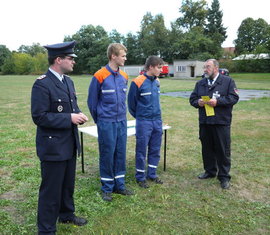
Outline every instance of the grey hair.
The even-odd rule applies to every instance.
[[[205,61],[207,62],[212,61],[215,67],[219,67],[219,62],[215,59],[209,59]]]

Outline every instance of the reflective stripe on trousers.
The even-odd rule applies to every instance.
[[[162,120],[147,121],[149,120],[136,120],[136,174],[135,176],[138,181],[142,181],[145,180],[145,175],[146,155],[147,157],[148,166],[147,169],[147,178],[156,178],[157,176],[156,172],[157,168],[160,158],[160,151],[162,139]]]
[[[98,132],[98,136],[100,159],[99,163],[100,169],[101,183],[102,185],[101,190],[104,192],[112,192],[115,190],[124,190],[125,188],[126,159],[126,152],[127,130],[127,125],[126,121],[116,122],[111,122],[97,121]]]

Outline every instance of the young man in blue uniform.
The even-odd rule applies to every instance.
[[[41,162],[41,177],[42,179],[39,191],[38,210],[38,220],[37,222],[39,235],[52,235],[56,233],[56,221],[63,223],[71,223],[80,226],[84,225],[88,222],[83,218],[75,216],[75,209],[73,197],[75,181],[76,156],[80,149],[77,125],[85,123],[88,119],[80,110],[77,104],[77,98],[73,82],[65,73],[71,72],[75,63],[74,59],[75,55],[73,49],[76,41],[68,42],[45,46],[48,51],[48,60],[50,66],[47,73],[37,78],[32,88],[31,105],[31,112],[33,121],[37,125],[36,142],[36,146],[37,154]]]
[[[162,67],[164,63],[162,59],[156,56],[151,56],[146,59],[145,68],[146,72],[134,79],[131,84],[128,96],[128,106],[130,114],[136,119],[136,172],[135,177],[139,186],[143,188],[148,188],[149,186],[146,181],[147,179],[156,183],[161,184],[163,183],[158,177],[156,172],[160,158],[160,151],[162,139],[162,124],[160,102],[160,83],[158,77],[162,70]],[[147,174],[145,173],[146,161],[146,155],[148,164],[147,169]],[[148,153],[146,152],[148,147]]]
[[[109,63],[94,74],[89,87],[88,100],[88,106],[93,119],[97,125],[98,131],[98,138],[100,158],[100,170],[102,199],[106,201],[112,201],[112,192],[124,195],[132,195],[133,193],[125,188],[126,160],[127,123],[126,116],[126,97],[128,78],[126,73],[119,69],[119,66],[124,66],[127,51],[126,47],[119,43],[113,43],[108,46],[107,53]]]
[[[219,74],[219,64],[217,60],[213,59],[210,59],[205,62],[204,71],[205,74],[203,79],[197,82],[195,87],[190,97],[190,104],[196,108],[198,108],[199,114],[199,137],[201,141],[203,163],[205,172],[198,176],[199,179],[205,179],[212,178],[216,176],[220,182],[221,188],[226,189],[230,187],[230,181],[231,177],[229,173],[231,166],[231,150],[230,146],[231,140],[230,131],[233,105],[237,103],[239,99],[238,92],[234,81],[230,77]],[[214,113],[207,116],[205,105],[208,105],[214,109]],[[211,99],[208,101],[204,100],[202,96],[207,96]]]

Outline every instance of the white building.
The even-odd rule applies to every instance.
[[[205,62],[204,61],[190,60],[175,60],[172,65],[171,63],[169,66],[169,76],[179,78],[188,78],[201,77],[204,72],[203,67]],[[127,65],[119,68],[124,71],[130,76],[138,76],[143,69],[144,69],[144,65]]]
[[[144,65],[128,65],[126,66],[121,66],[120,69],[127,73],[130,76],[138,76],[140,74],[141,70],[145,69],[144,68]]]
[[[204,72],[204,69],[203,69],[205,61],[189,60],[176,60],[173,62],[174,72],[174,77],[181,78],[192,78],[201,76]]]

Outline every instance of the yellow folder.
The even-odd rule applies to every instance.
[[[206,105],[205,103],[204,108],[205,106],[206,116],[215,116],[214,108],[210,106],[207,104]],[[202,96],[202,98],[201,96],[202,100],[206,102],[210,100],[210,97],[208,96]]]

